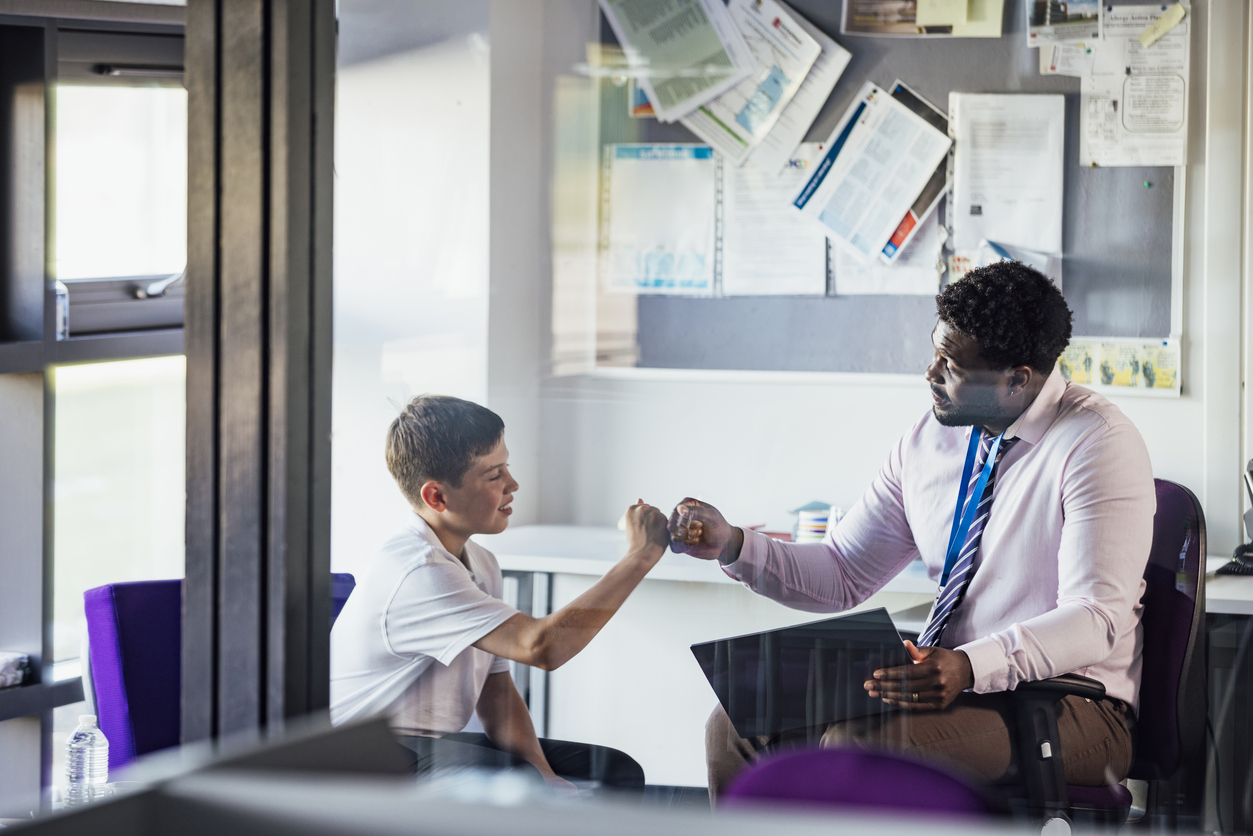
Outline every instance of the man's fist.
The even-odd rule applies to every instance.
[[[670,516],[669,525],[672,551],[707,560],[717,559],[724,564],[734,562],[738,557],[744,536],[740,529],[731,527],[716,508],[689,496],[679,503]]]

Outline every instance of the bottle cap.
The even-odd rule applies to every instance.
[[[87,714],[79,715],[78,719],[80,724],[95,724],[97,720],[97,715]]]

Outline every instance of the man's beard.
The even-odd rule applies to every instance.
[[[937,421],[944,426],[998,426],[1010,423],[1013,417],[1006,414],[1002,406],[996,401],[994,392],[989,391],[990,398],[985,401],[982,397],[960,405],[953,404],[951,400],[942,413],[940,405],[933,406],[933,413]]]

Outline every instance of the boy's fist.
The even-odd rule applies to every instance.
[[[629,548],[633,551],[644,549],[650,546],[658,548],[658,556],[666,549],[670,542],[667,527],[667,519],[660,510],[645,503],[640,499],[636,504],[629,507],[626,513],[626,529]]]

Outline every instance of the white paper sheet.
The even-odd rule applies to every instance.
[[[909,244],[904,248],[894,264],[888,265],[878,261],[863,264],[841,245],[833,244],[830,249],[836,295],[935,295],[939,289],[939,273],[936,268],[941,252],[941,243],[937,215],[933,211],[919,226]]]
[[[1189,16],[1146,49],[1137,36],[1164,12],[1160,4],[1107,7],[1104,14],[1105,40],[1095,47],[1096,58],[1091,75],[1083,79],[1081,90],[1080,164],[1103,166],[1178,166],[1186,163],[1190,20]]]
[[[747,77],[755,63],[748,47],[721,0],[600,0],[600,6],[625,52],[631,72],[637,76],[660,121],[672,122],[733,87]]]
[[[820,143],[802,143],[789,165],[779,175],[751,166],[724,168],[722,287],[724,296],[751,295],[825,295],[827,246],[825,236],[811,224],[797,217],[788,203],[821,156],[823,147]]]
[[[907,37],[1000,37],[1002,33],[1002,16],[1004,0],[966,0],[964,22],[949,23],[927,22],[928,18],[935,21],[948,16],[943,12],[936,18],[937,5],[950,5],[946,0],[919,5],[921,0],[846,0],[841,21],[841,33],[847,35],[861,35]]]
[[[679,121],[734,163],[741,164],[777,123],[784,108],[792,101],[821,51],[821,47],[780,4],[772,0],[731,0],[727,10],[749,46],[755,62],[752,74],[733,88],[701,106]]]
[[[774,127],[750,154],[748,163],[771,173],[782,171],[813,123],[851,59],[851,53],[801,16],[780,3],[790,11],[797,24],[819,43],[821,52],[793,99],[784,109]]]
[[[1068,0],[1064,3],[1022,0],[1026,8],[1028,47],[1070,42],[1091,42],[1101,39],[1102,14],[1100,0]]]
[[[1040,75],[1061,75],[1081,78],[1085,78],[1091,75],[1096,55],[1096,49],[1084,43],[1045,45],[1040,48]]]
[[[951,212],[955,250],[975,250],[983,239],[1046,253],[1062,252],[1065,105],[1063,95],[968,94],[950,93],[950,131],[955,138],[954,193]]]
[[[950,139],[876,85],[865,83],[826,143],[827,153],[792,203],[804,216],[818,223],[830,237],[845,242],[864,262],[877,257],[951,146]]]
[[[623,145],[609,146],[603,188],[608,189],[606,215],[603,221],[601,270],[607,292],[615,293],[712,295],[714,282],[717,161],[710,147],[699,145]]]

